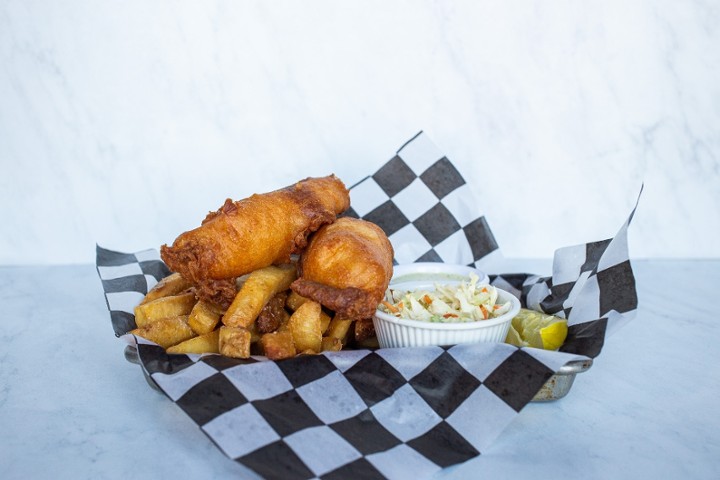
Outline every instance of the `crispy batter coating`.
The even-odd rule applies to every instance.
[[[222,279],[216,280],[212,279],[200,280],[196,286],[196,294],[198,298],[217,306],[222,310],[226,310],[232,302],[236,295],[238,290],[236,285],[236,281],[233,277],[229,279]]]
[[[260,268],[275,264],[288,263],[292,254],[299,253],[307,244],[307,237],[323,225],[334,221],[337,215],[349,208],[349,193],[343,182],[333,175],[325,177],[305,179],[291,186],[265,194],[256,194],[246,199],[234,202],[228,199],[218,211],[209,213],[199,228],[181,234],[171,246],[163,245],[161,249],[161,257],[171,270],[198,284],[209,279],[224,279],[235,278]]]
[[[335,223],[324,226],[313,235],[305,252],[301,255],[299,263],[300,277],[291,285],[291,289],[302,296],[316,301],[346,318],[355,320],[372,317],[388,286],[393,272],[393,248],[385,233],[375,224],[362,220],[346,217],[338,219]]]
[[[287,297],[287,292],[280,292],[273,297],[262,309],[256,320],[257,331],[262,334],[272,332],[278,329],[282,323],[287,321],[289,317],[288,312],[284,308]]]

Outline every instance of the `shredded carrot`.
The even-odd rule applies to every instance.
[[[503,307],[500,305],[494,305],[493,308],[494,310],[498,310],[499,309]]]
[[[382,304],[386,306],[388,309],[389,310],[394,313],[398,313],[399,311],[399,309],[387,301],[382,301]]]
[[[488,291],[486,287],[483,287],[481,290],[482,293],[488,293]]]
[[[484,305],[480,305],[480,308],[483,314],[484,319],[488,319],[489,315],[489,313],[485,307]]]
[[[428,305],[432,303],[432,299],[427,295],[428,294],[424,295],[423,299]]]
[[[458,315],[451,313],[447,313],[442,316],[445,318],[458,318]]]

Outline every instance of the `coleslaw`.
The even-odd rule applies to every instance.
[[[498,293],[494,286],[484,284],[478,285],[478,276],[470,273],[469,280],[453,285],[434,284],[435,290],[415,290],[411,291],[390,289],[386,292],[386,296],[379,306],[380,310],[396,317],[436,323],[472,322],[491,319],[510,311],[512,302],[497,303]]]

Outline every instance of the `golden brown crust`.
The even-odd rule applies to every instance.
[[[214,305],[222,310],[226,310],[232,302],[238,292],[235,279],[223,279],[217,280],[209,279],[207,280],[201,280],[197,283],[195,291],[198,298]]]
[[[282,323],[287,321],[289,317],[288,312],[284,308],[287,297],[287,293],[284,291],[275,295],[262,309],[256,320],[257,331],[262,334],[275,331],[280,327]]]
[[[291,289],[304,297],[311,299],[340,314],[345,318],[352,319],[364,318],[370,316],[374,313],[379,302],[375,300],[375,296],[370,292],[354,287],[338,288],[322,284],[322,283],[301,278],[294,281],[291,285]]]
[[[312,236],[305,252],[301,255],[299,263],[300,278],[291,285],[291,289],[303,296],[312,299],[349,319],[358,319],[371,317],[383,297],[392,276],[392,261],[394,253],[391,244],[384,232],[375,224],[362,220],[346,217],[321,228]]]
[[[306,246],[308,236],[323,225],[332,221],[349,207],[349,193],[343,182],[333,175],[325,177],[306,179],[288,187],[265,194],[257,194],[236,202],[229,200],[217,211],[209,213],[198,228],[181,234],[171,246],[163,245],[161,249],[161,257],[172,271],[178,272],[195,283],[210,279],[223,279],[234,278],[266,266],[289,262],[292,254],[297,253]]]

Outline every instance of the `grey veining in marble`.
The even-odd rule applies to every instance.
[[[147,386],[138,367],[123,359],[124,342],[114,338],[96,271],[91,265],[71,267],[0,267],[0,421],[0,473],[7,479],[45,478],[48,471],[57,479],[136,478],[254,478],[244,468],[225,457],[175,405]],[[604,349],[589,371],[578,376],[569,396],[555,403],[529,405],[481,457],[439,473],[438,479],[486,478],[627,479],[663,478],[710,479],[720,476],[720,418],[717,414],[717,399],[720,394],[720,368],[716,359],[720,325],[713,300],[720,278],[720,261],[634,261],[640,304],[637,317],[607,341]],[[551,261],[518,260],[508,264],[507,270],[547,274]]]
[[[720,257],[720,36],[720,5],[706,1],[521,1],[510,4],[493,2],[373,1],[212,1],[192,3],[131,1],[102,3],[7,0],[0,3],[0,183],[0,264],[91,263],[94,243],[125,251],[155,248],[196,224],[227,197],[242,198],[254,192],[272,190],[306,177],[335,173],[350,184],[373,172],[418,130],[424,129],[466,175],[506,257],[549,257],[559,247],[612,237],[626,218],[644,180],[646,189],[630,235],[631,254],[638,257]]]

